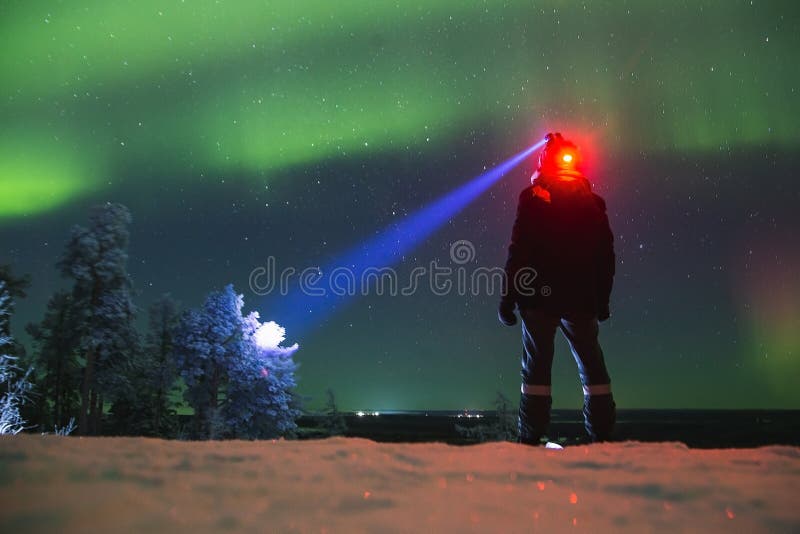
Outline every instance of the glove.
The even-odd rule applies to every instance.
[[[498,309],[498,318],[501,323],[506,326],[514,326],[517,322],[517,318],[514,312],[514,303],[501,302],[501,303]]]
[[[610,315],[610,309],[609,304],[604,304],[599,307],[598,315],[598,319],[601,323],[602,322],[606,320],[609,319]]]

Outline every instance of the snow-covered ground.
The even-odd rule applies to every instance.
[[[0,438],[0,532],[237,531],[278,532],[479,532],[644,531],[800,532],[800,448],[775,446],[756,449],[694,450],[677,443],[624,443],[577,446],[560,451],[502,443],[460,447],[437,444],[383,444],[361,439],[336,438],[318,441],[264,441],[187,442],[126,438],[87,438],[23,435]]]

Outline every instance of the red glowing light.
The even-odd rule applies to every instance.
[[[578,498],[577,494],[573,492],[573,493],[570,494],[569,500],[571,504],[575,504],[578,502]]]
[[[562,123],[557,126],[564,134],[564,139],[568,143],[553,142],[547,155],[541,157],[547,150],[542,150],[536,169],[540,174],[557,174],[561,171],[578,172],[587,177],[592,184],[599,183],[604,173],[602,154],[599,149],[606,144],[601,138],[609,133],[595,129],[589,125],[576,123],[568,124]]]

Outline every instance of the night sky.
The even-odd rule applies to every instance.
[[[287,326],[287,343],[299,342],[300,391],[319,407],[329,386],[344,410],[489,408],[498,389],[516,401],[519,389],[520,331],[497,323],[495,295],[436,295],[426,289],[409,296],[368,296],[349,299],[329,314],[313,312],[313,326],[293,331],[289,297],[256,295],[247,288],[250,272],[273,256],[279,268],[330,265],[344,253],[557,129],[584,149],[587,176],[607,201],[619,259],[610,320],[602,326],[601,337],[619,408],[800,408],[800,209],[800,70],[800,4],[793,1],[430,1],[76,1],[3,1],[0,12],[0,262],[32,276],[32,287],[13,319],[14,334],[25,342],[24,324],[41,319],[49,294],[66,285],[54,268],[73,224],[85,224],[89,206],[107,201],[123,202],[134,213],[129,265],[141,310],[166,291],[187,307],[199,305],[208,292],[233,281],[249,309]],[[392,265],[403,275],[434,260],[450,266],[450,244],[467,239],[476,247],[470,267],[503,265],[517,198],[533,170],[530,158]],[[553,378],[555,408],[578,407],[583,399],[571,355],[560,339]]]

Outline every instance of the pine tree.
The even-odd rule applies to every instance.
[[[182,315],[174,340],[174,352],[176,364],[186,385],[185,398],[195,411],[195,436],[213,438],[226,437],[266,438],[285,434],[294,430],[297,413],[292,395],[296,365],[291,356],[297,349],[297,345],[287,348],[280,347],[283,331],[273,323],[267,323],[277,334],[267,346],[259,338],[263,327],[256,312],[242,316],[243,297],[235,293],[232,286],[228,284],[222,291],[210,293],[201,310],[189,310]]]
[[[494,439],[502,441],[516,441],[518,437],[517,415],[509,399],[500,391],[498,391],[495,401],[496,414],[497,420],[493,429]]]
[[[172,394],[176,386],[178,375],[172,353],[174,332],[178,322],[177,303],[166,293],[157,301],[151,305],[148,311],[149,327],[144,347],[131,362],[128,368],[128,384],[111,407],[115,425],[115,434],[172,437],[177,429],[177,419]]]
[[[77,314],[77,330],[80,334],[80,348],[84,357],[78,429],[82,435],[99,433],[104,402],[114,399],[125,386],[126,367],[135,353],[138,341],[133,322],[136,311],[131,298],[131,282],[126,269],[129,234],[128,229],[131,219],[128,209],[120,204],[107,203],[93,208],[88,227],[75,226],[59,265],[63,275],[74,280],[72,296]]]
[[[35,350],[33,360],[37,378],[37,397],[39,412],[37,420],[41,427],[50,429],[54,427],[65,428],[78,413],[80,402],[80,394],[81,375],[78,354],[80,339],[76,323],[76,313],[74,309],[72,297],[69,293],[58,292],[50,300],[43,320],[37,324],[29,324],[26,328],[34,341]]]
[[[178,373],[172,356],[174,348],[174,335],[178,322],[178,305],[169,294],[165,294],[149,308],[149,328],[145,350],[147,365],[148,365],[147,382],[150,392],[150,403],[153,407],[154,416],[153,425],[156,435],[163,435],[172,431],[175,424],[175,411],[171,397],[178,378]]]
[[[325,417],[323,420],[323,427],[328,435],[333,436],[344,435],[347,430],[347,424],[345,418],[339,410],[336,402],[334,393],[332,389],[328,388],[326,392],[327,399],[325,409]]]

